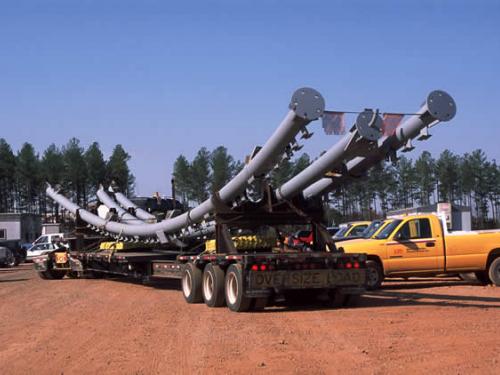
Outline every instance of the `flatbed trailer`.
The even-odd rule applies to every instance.
[[[110,275],[135,278],[146,282],[163,279],[181,279],[183,297],[189,303],[205,303],[212,308],[227,305],[231,310],[237,312],[261,308],[286,295],[290,296],[296,292],[302,294],[323,292],[335,305],[345,305],[354,296],[364,293],[366,280],[366,256],[362,254],[345,254],[336,250],[335,245],[325,227],[320,224],[323,215],[321,199],[306,201],[299,197],[289,202],[276,202],[272,194],[258,203],[247,203],[240,208],[230,210],[220,205],[214,217],[216,228],[215,233],[216,249],[210,252],[198,245],[197,250],[183,251],[144,247],[127,250],[100,250],[97,245],[84,247],[84,241],[75,236],[72,246],[73,251],[57,250],[47,256],[36,259],[35,268],[42,274],[56,279],[65,272],[72,275],[89,275],[95,277]],[[237,249],[229,228],[252,230],[264,226],[268,228],[284,225],[308,225],[312,228],[313,240],[311,246],[300,250],[275,247],[250,250]],[[84,231],[85,225],[77,225],[77,230]],[[56,271],[56,277],[51,277],[51,271]]]

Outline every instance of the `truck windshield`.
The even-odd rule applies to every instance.
[[[368,227],[367,227],[361,235],[364,238],[370,238],[377,230],[383,223],[383,221],[374,220]]]
[[[395,220],[389,224],[383,229],[382,229],[380,233],[373,238],[377,239],[387,239],[393,231],[402,221],[403,220]]]
[[[346,232],[349,230],[350,226],[345,226],[347,227],[340,228],[333,237],[336,238],[343,238]]]

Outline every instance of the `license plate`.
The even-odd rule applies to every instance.
[[[250,288],[255,289],[272,288],[276,287],[279,288],[302,289],[307,288],[327,288],[339,286],[351,286],[364,284],[365,280],[365,270],[305,270],[303,271],[270,271],[258,272],[252,271],[250,274]]]
[[[67,254],[65,253],[56,253],[55,256],[55,260],[57,264],[63,264],[67,263]]]

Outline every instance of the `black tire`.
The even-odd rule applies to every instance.
[[[203,302],[202,289],[202,271],[192,263],[187,263],[184,268],[181,281],[182,283],[182,291],[186,302],[191,304]]]
[[[344,303],[344,306],[349,307],[354,307],[358,306],[360,299],[361,296],[358,294],[349,294],[345,296],[347,297]]]
[[[264,298],[253,298],[251,302],[250,309],[251,310],[256,311],[260,311],[264,310],[268,303],[268,298],[266,297],[262,297]]]
[[[77,271],[71,271],[67,272],[67,274],[68,278],[76,279],[81,277],[81,272]]]
[[[491,283],[491,281],[488,275],[488,272],[486,271],[478,271],[474,273],[474,274],[478,282],[483,285],[486,285]]]
[[[39,273],[39,274],[42,279],[51,280],[57,280],[61,279],[66,275],[66,271],[60,271],[48,269],[48,270],[40,272]]]
[[[498,257],[492,261],[490,265],[488,270],[488,274],[489,278],[494,285],[499,286],[500,286],[500,257]]]
[[[367,280],[367,284],[366,286],[368,290],[374,290],[379,289],[384,279],[384,274],[382,268],[378,262],[369,259],[366,263]]]
[[[217,265],[210,263],[205,266],[203,273],[202,280],[202,291],[203,299],[206,305],[210,307],[220,307],[224,306],[225,302],[225,294],[224,290],[225,276],[224,271]]]
[[[225,293],[226,303],[229,309],[234,312],[243,312],[249,310],[252,299],[245,296],[244,291],[243,272],[240,264],[231,264],[227,270],[225,280]]]
[[[328,290],[328,295],[329,299],[328,304],[331,307],[336,308],[340,308],[344,306],[345,306],[347,299],[347,295],[342,293],[337,289],[332,289]]]
[[[94,279],[101,279],[105,277],[107,275],[103,272],[93,271],[90,271],[89,274],[90,277]]]
[[[5,265],[10,268],[14,267],[18,265],[15,255],[12,250],[8,249],[8,254],[9,254],[5,262]]]

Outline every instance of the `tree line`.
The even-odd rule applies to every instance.
[[[429,205],[440,202],[447,202],[471,207],[475,226],[480,228],[500,225],[500,167],[495,160],[489,160],[483,151],[478,149],[460,156],[446,149],[436,159],[426,150],[415,160],[402,156],[395,162],[383,162],[367,172],[366,176],[352,180],[324,197],[330,223],[333,219],[337,223],[357,219],[371,219],[384,216],[389,210]],[[175,161],[173,170],[177,194],[184,203],[193,202],[199,203],[206,199],[212,191],[217,191],[235,175],[243,167],[243,163],[237,161],[230,155],[225,147],[220,146],[212,151],[202,147],[191,162],[182,154]],[[306,153],[293,160],[285,160],[268,175],[273,186],[279,186],[308,166],[312,161]]]
[[[394,163],[384,162],[368,171],[367,176],[342,187],[335,192],[329,195],[330,206],[334,209],[332,215],[341,220],[366,219],[382,216],[389,210],[423,206],[443,202],[447,202],[470,207],[472,211],[474,227],[480,228],[495,227],[500,224],[500,167],[495,160],[489,160],[483,151],[479,149],[462,155],[455,154],[449,150],[445,150],[435,159],[429,152],[425,151],[415,160],[402,156]]]
[[[12,212],[46,214],[51,212],[58,216],[58,208],[51,200],[46,198],[45,193],[46,181],[53,186],[59,186],[64,190],[64,194],[79,205],[86,206],[90,199],[94,197],[100,183],[108,184],[112,182],[122,191],[130,195],[134,192],[134,177],[128,168],[129,155],[121,145],[116,145],[109,159],[105,159],[98,143],[94,141],[86,150],[77,138],[71,138],[62,148],[52,144],[39,155],[31,143],[24,143],[18,152],[14,152],[8,142],[0,137],[0,212]]]
[[[181,155],[174,161],[173,172],[176,193],[183,203],[188,204],[191,202],[200,203],[209,197],[211,193],[219,190],[239,172],[243,168],[244,164],[240,161],[235,160],[228,152],[227,148],[220,146],[211,151],[204,147],[200,148],[193,160],[189,161],[184,155]],[[273,186],[279,186],[293,176],[298,173],[309,165],[310,159],[307,154],[304,154],[294,161],[286,160],[282,161],[278,168],[274,169],[270,175]]]

